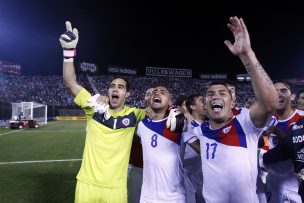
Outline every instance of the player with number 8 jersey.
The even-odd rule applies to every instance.
[[[140,201],[142,203],[186,203],[185,196],[183,169],[181,158],[181,133],[172,132],[166,127],[166,123],[168,114],[168,110],[171,105],[171,95],[167,88],[162,86],[157,86],[153,91],[151,100],[152,118],[146,118],[141,121],[138,126],[137,133],[141,139],[143,150],[143,159],[144,163],[143,168],[143,182]]]

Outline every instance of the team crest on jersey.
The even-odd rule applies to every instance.
[[[130,119],[129,118],[125,118],[122,120],[122,124],[125,126],[128,126],[130,122]]]
[[[230,130],[232,127],[233,126],[229,126],[225,128],[221,131],[225,134],[227,134]]]

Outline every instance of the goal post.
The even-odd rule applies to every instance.
[[[32,119],[36,120],[41,124],[47,124],[47,105],[42,104],[34,102],[21,102],[19,103],[11,103],[12,105],[12,119],[16,118],[22,111],[25,118],[26,119]]]

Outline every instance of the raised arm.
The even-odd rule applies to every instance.
[[[234,35],[234,44],[227,40],[224,42],[229,49],[232,53],[240,58],[245,68],[251,79],[252,85],[255,95],[257,99],[256,103],[250,108],[250,115],[251,119],[256,127],[260,128],[265,126],[275,110],[276,110],[278,103],[278,96],[271,79],[269,77],[259,62],[254,52],[251,47],[249,35],[248,31],[244,22],[242,18],[234,17],[230,17],[230,23],[228,23],[228,27]]]
[[[67,31],[61,35],[59,40],[62,46],[63,50],[64,61],[63,62],[63,79],[66,85],[70,90],[74,97],[75,96],[80,92],[80,91],[83,87],[77,83],[73,60],[76,55],[76,47],[79,38],[78,31],[75,27],[72,31],[72,27],[71,24],[68,20],[66,23],[66,29]]]

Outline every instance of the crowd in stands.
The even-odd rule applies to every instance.
[[[63,79],[61,75],[40,76],[4,75],[0,75],[0,101],[5,102],[35,102],[48,105],[71,107],[75,106],[72,96],[66,88],[63,82]],[[166,85],[174,95],[174,100],[181,94],[189,95],[195,93],[201,93],[205,92],[206,88],[210,81],[197,79],[187,78],[161,77],[135,76],[123,76],[128,79],[131,85],[131,96],[127,101],[127,106],[144,107],[143,99],[146,91],[148,88],[161,84]],[[77,79],[80,85],[81,85],[87,89],[93,94],[97,93],[96,90],[101,94],[106,95],[108,90],[108,85],[114,76],[112,75],[102,75],[89,77],[85,75],[79,75]],[[245,104],[248,99],[253,97],[253,91],[249,82],[243,82],[241,83],[236,83],[237,89],[237,106],[245,106]]]
[[[5,102],[35,102],[48,105],[63,106],[67,106],[74,105],[73,98],[71,94],[67,90],[63,82],[62,76],[53,75],[49,76],[36,76],[4,75],[0,75],[0,94],[1,96],[0,101]],[[79,83],[85,87],[89,87],[86,76],[79,76]]]

